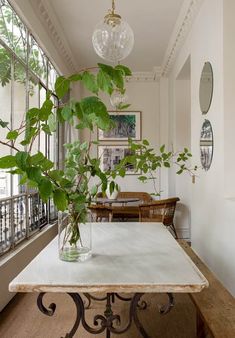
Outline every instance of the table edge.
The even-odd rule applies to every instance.
[[[138,284],[134,285],[122,284],[114,285],[116,284],[108,285],[70,285],[47,285],[49,284],[40,285],[9,283],[9,292],[42,292],[63,293],[67,292],[76,293],[100,293],[111,293],[115,292],[122,293],[177,293],[194,293],[201,292],[205,288],[209,286],[208,280],[204,280],[201,284],[187,285],[162,285]]]

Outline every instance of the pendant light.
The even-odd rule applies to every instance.
[[[115,13],[115,0],[112,0],[112,8],[100,23],[96,27],[92,37],[92,42],[96,53],[102,58],[107,61],[116,63],[124,59],[129,55],[133,48],[134,44],[134,35],[132,30],[128,23],[123,20],[120,15]]]

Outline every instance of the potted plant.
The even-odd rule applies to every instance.
[[[140,142],[129,141],[131,155],[126,157],[117,165],[114,170],[102,171],[100,167],[100,158],[92,157],[91,152],[92,148],[97,146],[98,142],[89,140],[84,142],[76,141],[64,145],[66,152],[66,159],[63,168],[56,169],[54,163],[39,152],[33,152],[33,144],[36,138],[42,133],[50,135],[56,131],[57,124],[69,123],[79,130],[88,129],[91,135],[95,128],[106,130],[112,128],[112,123],[105,105],[101,100],[99,94],[103,92],[110,96],[116,90],[125,93],[125,77],[131,75],[131,71],[127,67],[120,65],[113,67],[103,64],[98,64],[93,74],[94,69],[86,69],[66,78],[62,76],[58,77],[55,86],[56,94],[60,100],[69,92],[71,85],[79,81],[93,94],[78,101],[72,100],[58,107],[54,107],[49,91],[47,97],[41,108],[32,108],[26,112],[25,120],[18,128],[11,130],[6,122],[0,120],[0,127],[9,129],[5,140],[0,140],[0,143],[14,150],[11,155],[0,157],[0,169],[6,169],[12,174],[21,175],[20,184],[36,187],[44,203],[52,198],[59,213],[60,238],[59,247],[60,258],[69,261],[84,260],[90,256],[91,252],[89,241],[85,243],[86,234],[82,235],[82,228],[85,223],[85,230],[90,227],[86,224],[89,205],[99,190],[105,193],[109,185],[110,195],[119,188],[115,181],[117,176],[125,177],[127,166],[131,164],[137,172],[142,172],[138,179],[143,182],[152,179],[155,188],[155,174],[157,169],[163,166],[169,168],[174,161],[179,167],[178,174],[187,171],[191,172],[186,163],[191,156],[187,148],[177,155],[166,151],[163,145],[157,154],[147,140]],[[125,109],[128,105],[121,105],[118,109]],[[23,150],[18,147],[18,143],[24,146]],[[157,194],[156,187],[153,194]]]

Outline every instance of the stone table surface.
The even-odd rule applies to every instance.
[[[165,227],[160,223],[122,222],[114,222],[112,223],[92,223],[92,239],[93,243],[92,258],[82,263],[74,262],[66,262],[59,260],[57,244],[58,237],[51,241],[9,285],[9,290],[13,292],[103,292],[135,293],[140,292],[147,293],[186,292],[184,293],[199,292],[209,283]]]

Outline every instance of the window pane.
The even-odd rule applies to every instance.
[[[16,61],[14,65],[14,95],[13,118],[13,129],[17,129],[18,128],[23,127],[22,122],[24,121],[26,109],[26,70],[24,67],[20,62]],[[16,175],[13,175],[13,194],[18,194],[23,192],[25,190],[19,184],[20,176]],[[22,133],[17,139],[15,143],[15,146],[23,152],[24,148],[20,143],[24,138],[25,135]]]
[[[55,69],[51,63],[49,61],[48,66],[48,88],[54,92],[55,92],[55,85],[56,79],[58,75],[57,71]]]
[[[35,107],[39,107],[39,80],[34,75],[30,74],[29,75],[29,94],[28,92],[29,98],[29,109]],[[32,150],[32,154],[35,154],[39,149],[39,137],[38,135],[33,143]]]
[[[5,48],[0,46],[0,100],[1,104],[0,105],[0,119],[5,122],[7,122],[10,128],[11,116],[11,55],[7,52]],[[0,199],[11,196],[11,183],[10,185],[11,179],[10,174],[7,174],[6,171],[1,169],[0,172]],[[5,156],[10,154],[10,148],[6,146],[0,144],[0,150],[1,156]],[[9,130],[5,128],[1,128],[0,140],[4,141]]]
[[[11,48],[14,49],[13,46],[13,23],[12,25],[13,17],[13,12],[11,7],[8,3],[8,2],[4,0],[0,0],[0,36],[3,41]]]
[[[25,61],[26,61],[27,53],[27,35],[26,28],[22,21],[20,19],[16,14],[17,13],[13,13],[13,45],[16,55],[23,59]]]
[[[45,55],[42,50],[37,43],[34,38],[30,35],[29,40],[30,40],[30,44],[29,49],[30,47],[29,60],[29,68],[37,75],[38,75],[44,84],[47,84],[47,59]]]
[[[46,134],[43,132],[40,133],[39,144],[39,148],[42,153],[46,156]],[[40,85],[40,94],[39,92],[40,98],[40,107],[41,107],[46,99],[46,89],[44,87]]]

